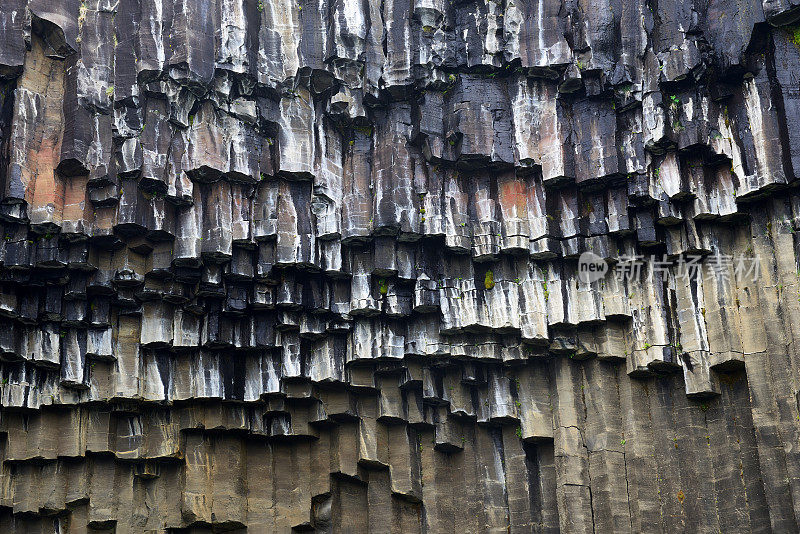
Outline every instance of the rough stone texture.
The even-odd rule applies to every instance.
[[[798,532],[800,516],[800,192],[800,26],[797,0],[624,1],[440,0],[1,0],[0,19],[0,532],[50,533],[371,532]],[[584,283],[577,279],[577,256],[588,250],[612,260],[624,254],[703,255],[706,268],[722,255],[758,257],[759,280],[733,276],[688,282],[673,265],[649,279]]]

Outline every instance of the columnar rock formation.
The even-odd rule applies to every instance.
[[[797,532],[800,518],[800,207],[800,26],[797,0],[115,0],[3,0],[0,4],[0,460],[0,532],[50,533],[361,532]],[[653,256],[666,263],[636,276],[580,280],[577,259],[586,250],[621,266],[622,256]],[[701,255],[702,277],[683,276],[688,258]],[[741,273],[731,257],[751,261],[751,273]]]

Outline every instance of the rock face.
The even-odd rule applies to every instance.
[[[797,532],[800,527],[800,210],[800,8],[795,0],[569,0],[1,0],[0,34],[0,532],[50,533],[371,532]],[[588,251],[612,264],[605,277],[591,282],[580,276],[579,256]],[[640,276],[624,276],[636,255],[647,259]]]

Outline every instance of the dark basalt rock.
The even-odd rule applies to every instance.
[[[791,0],[636,1],[252,0],[2,0],[0,24],[0,532],[198,533],[229,532],[800,532],[800,353],[799,260],[800,84],[800,7]],[[578,260],[588,251],[611,265],[604,279],[586,282]],[[641,277],[615,278],[635,255],[650,257]],[[695,257],[701,277],[683,276]],[[738,272],[740,256],[757,272]]]

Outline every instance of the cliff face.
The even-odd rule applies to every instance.
[[[2,0],[0,11],[0,375],[0,531],[41,533],[334,532],[797,532],[800,515],[800,197],[795,187],[800,165],[800,15],[797,0],[476,0]],[[587,251],[612,261],[607,276],[591,283],[579,277],[578,256]],[[648,257],[640,277],[625,275],[624,255]],[[702,276],[684,276],[698,256]]]

